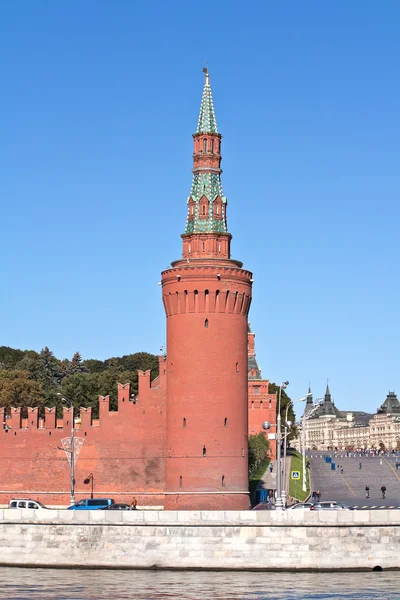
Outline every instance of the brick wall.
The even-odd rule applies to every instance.
[[[137,497],[138,505],[162,506],[164,501],[165,469],[165,438],[166,424],[165,405],[165,359],[160,357],[160,376],[151,383],[150,372],[139,372],[139,394],[134,400],[130,398],[130,384],[118,385],[118,412],[109,411],[109,397],[99,397],[99,419],[92,422],[91,409],[81,409],[80,422],[75,423],[75,449],[81,445],[75,468],[75,495],[77,500],[90,496],[92,489],[95,497],[112,497],[119,502],[130,502],[133,495]],[[70,469],[67,454],[63,449],[63,441],[68,445],[71,434],[71,410],[65,407],[63,419],[56,419],[55,409],[46,409],[45,420],[39,420],[37,409],[28,409],[28,418],[21,421],[21,408],[11,410],[11,418],[6,420],[6,427],[0,430],[0,503],[7,503],[11,497],[24,496],[31,497],[49,504],[68,504],[70,495]],[[0,419],[4,424],[4,409],[1,409]]]

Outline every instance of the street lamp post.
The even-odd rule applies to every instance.
[[[282,389],[285,389],[289,384],[288,380],[287,382],[282,382],[279,388],[278,408],[277,417],[277,496],[275,504],[275,509],[279,511],[283,509],[282,495],[281,484],[282,486],[281,459],[281,445],[282,441],[281,420],[281,416],[280,412],[281,408],[281,397]]]
[[[75,459],[74,455],[75,439],[74,416],[74,410],[73,401],[61,393],[57,392],[57,396],[61,397],[63,401],[65,401],[69,403],[71,410],[71,427],[70,446],[70,450],[66,451],[70,453],[70,505],[75,504]]]

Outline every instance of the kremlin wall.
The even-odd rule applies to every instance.
[[[269,394],[268,381],[262,379],[255,355],[254,334],[249,330],[248,319],[252,293],[252,273],[242,267],[242,263],[231,258],[231,238],[227,224],[227,199],[224,195],[221,180],[221,135],[218,131],[208,73],[205,68],[205,79],[197,128],[194,136],[192,183],[186,209],[186,224],[182,239],[182,258],[174,261],[162,274],[162,297],[167,321],[167,355],[160,358],[159,376],[152,381],[150,371],[139,373],[138,397],[131,398],[130,385],[118,384],[118,411],[109,412],[109,397],[99,397],[99,420],[92,420],[91,409],[82,409],[74,424],[75,492],[76,501],[87,496],[112,497],[115,501],[127,502],[135,495],[139,507],[154,507],[179,510],[246,510],[249,506],[248,477],[248,434],[261,433],[263,421],[276,422],[276,394]],[[51,505],[67,505],[70,497],[70,467],[71,409],[64,408],[63,419],[58,419],[54,408],[46,409],[44,419],[39,417],[37,408],[28,409],[28,418],[22,418],[21,408],[12,408],[10,417],[2,412],[3,430],[0,435],[0,503],[7,503],[12,496],[30,497]],[[271,440],[271,456],[275,457],[275,442]]]
[[[159,357],[160,367],[158,377],[151,382],[151,372],[139,372],[139,392],[135,398],[131,398],[130,384],[118,384],[118,411],[109,411],[109,397],[99,397],[99,419],[92,419],[91,409],[81,409],[79,418],[75,418],[75,500],[90,497],[93,489],[93,497],[112,497],[115,501],[129,502],[134,495],[141,507],[163,508],[165,500],[166,428],[166,357]],[[21,408],[12,408],[10,417],[4,419],[4,407],[0,412],[0,418],[4,425],[0,433],[0,477],[2,482],[0,490],[0,504],[7,504],[11,497],[21,496],[37,499],[48,505],[68,505],[70,494],[70,472],[68,452],[63,450],[64,445],[68,450],[71,431],[71,409],[65,407],[62,420],[56,418],[55,409],[45,409],[45,419],[39,418],[37,408],[28,409],[28,418],[21,418]],[[258,369],[259,379],[249,379],[248,388],[249,393],[248,412],[249,434],[261,432],[264,420],[275,422],[276,394],[268,394],[268,380],[262,380]],[[249,366],[255,363],[254,344],[254,334],[249,332]],[[187,421],[185,429],[189,436],[193,434],[193,424]],[[271,442],[271,455],[275,458],[275,442]]]

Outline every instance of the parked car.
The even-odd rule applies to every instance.
[[[17,498],[15,499],[11,499],[9,503],[8,508],[20,508],[20,509],[24,508],[39,510],[43,509],[47,509],[48,510],[49,509],[40,502],[35,500],[23,498]]]
[[[324,501],[322,502],[316,503],[311,506],[310,510],[314,511],[325,510],[357,510],[354,508],[339,502],[333,501]]]
[[[121,503],[115,503],[100,509],[103,510],[135,510],[133,507],[127,504]]]
[[[287,510],[310,510],[313,505],[312,503],[308,502],[299,502],[299,503],[291,505],[287,507]]]
[[[68,510],[95,510],[105,508],[113,504],[114,504],[114,500],[110,498],[99,498],[95,499],[84,499],[79,501],[73,505],[68,508]]]

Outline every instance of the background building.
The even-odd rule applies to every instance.
[[[306,445],[307,450],[329,451],[334,450],[376,449],[387,450],[400,450],[400,403],[394,392],[389,392],[385,400],[374,415],[358,411],[342,411],[338,410],[331,398],[329,386],[327,387],[324,399],[320,406],[311,413],[312,407],[312,401],[307,403],[304,413],[305,417],[304,421]],[[301,444],[298,438],[295,443],[297,448]]]

